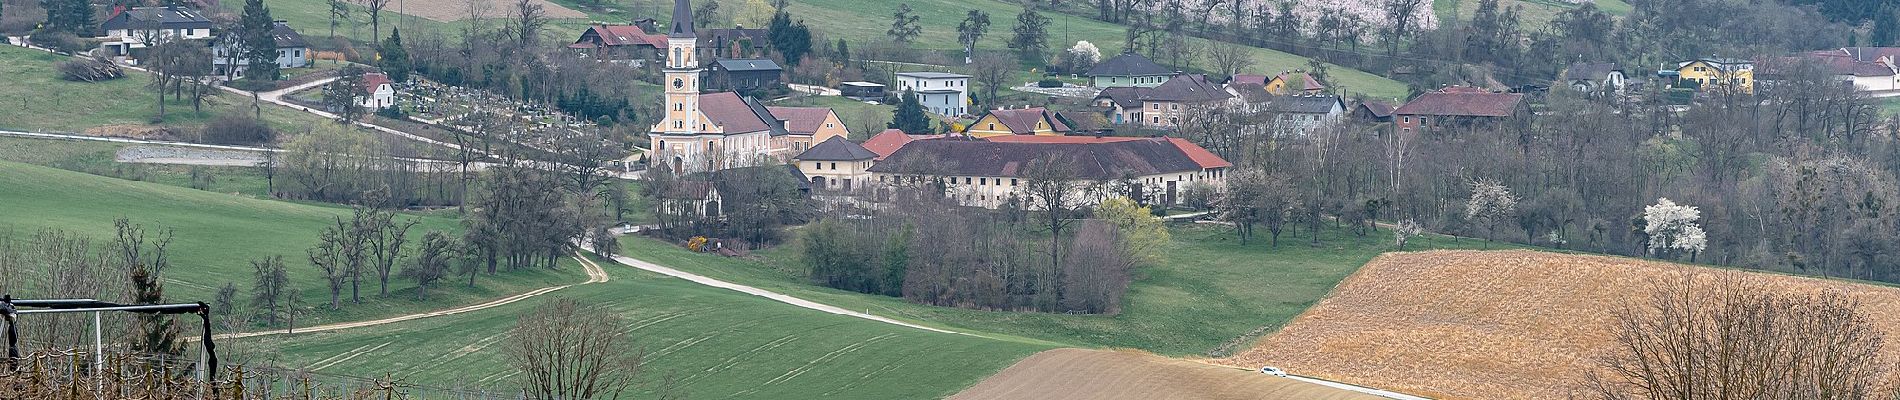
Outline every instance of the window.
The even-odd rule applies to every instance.
[[[1404,117],[1403,118],[1403,122],[1406,123],[1412,123],[1411,118],[1410,116],[1406,116]]]
[[[683,111],[683,103],[676,103],[675,107],[675,111]]]
[[[1012,178],[1010,181],[1010,185],[1013,186],[1017,186],[1018,181],[1016,178]]]
[[[837,165],[835,162],[831,162],[830,165],[829,164],[831,170],[838,170]]]
[[[683,122],[681,121],[675,121],[675,129],[683,129]]]
[[[987,178],[982,178],[980,179],[979,180],[979,185],[985,186],[989,185],[988,184]]]
[[[970,177],[965,177],[964,180],[964,184],[971,184],[972,180]]]
[[[987,125],[987,129],[990,130],[996,130],[995,125],[994,123],[990,123],[988,124]]]
[[[1156,110],[1160,110],[1160,104],[1158,103],[1154,103],[1152,104],[1151,105],[1151,109]]]
[[[1156,124],[1159,124],[1159,117],[1157,116],[1153,117],[1152,118],[1152,122]]]
[[[1179,108],[1179,104],[1170,104],[1170,110],[1178,110]]]

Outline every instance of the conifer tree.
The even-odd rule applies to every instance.
[[[246,0],[239,22],[237,33],[237,45],[241,51],[240,55],[246,62],[246,78],[259,81],[277,80],[280,76],[276,43],[273,32],[275,25],[268,8],[264,5],[262,0]]]
[[[931,133],[932,126],[931,121],[914,92],[906,90],[899,105],[893,112],[893,120],[887,128],[898,129],[908,134],[918,134]]]
[[[382,43],[378,65],[394,82],[405,82],[412,69],[411,61],[403,45],[399,27],[392,28],[392,34]]]

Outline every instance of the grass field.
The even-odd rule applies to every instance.
[[[1545,28],[1561,13],[1580,6],[1561,0],[1499,0],[1500,8],[1520,7],[1520,26],[1527,32]],[[1449,21],[1451,16],[1456,15],[1459,21],[1470,21],[1478,6],[1478,0],[1433,0],[1434,12],[1442,23]],[[1595,5],[1602,11],[1618,18],[1628,15],[1634,8],[1624,0],[1594,0]]]
[[[96,83],[74,82],[61,80],[53,65],[67,57],[25,48],[0,45],[0,76],[7,76],[7,84],[0,86],[0,129],[76,132],[104,125],[147,125],[156,113],[155,95],[144,87],[150,80],[145,73],[128,70],[126,78]],[[190,100],[168,100],[166,126],[193,129],[221,113],[251,113],[250,100],[223,92],[207,98],[204,113],[193,112]],[[315,116],[274,105],[266,105],[263,109],[264,118],[282,131],[292,131],[324,121]]]
[[[1900,334],[1900,317],[1890,310],[1900,309],[1900,288],[1768,273],[1746,272],[1616,257],[1565,255],[1528,251],[1436,251],[1383,255],[1342,283],[1332,294],[1279,332],[1260,341],[1251,351],[1218,362],[1239,366],[1276,365],[1298,374],[1326,377],[1410,394],[1447,399],[1565,399],[1604,352],[1616,349],[1613,311],[1627,302],[1648,298],[1652,284],[1678,279],[1685,274],[1732,276],[1777,290],[1809,292],[1836,291],[1857,302],[1876,330],[1890,338]],[[1885,363],[1900,362],[1900,347],[1884,346]]]
[[[891,39],[885,33],[891,25],[893,13],[899,3],[910,4],[924,33],[911,46],[924,49],[941,50],[961,50],[956,29],[967,11],[976,8],[990,13],[991,29],[978,45],[980,49],[1008,50],[1006,44],[1021,8],[1017,3],[995,0],[791,0],[789,9],[794,18],[802,20],[834,42],[842,37],[855,46]],[[1076,41],[1087,40],[1099,47],[1104,55],[1118,54],[1123,47],[1125,32],[1124,26],[1056,12],[1044,12],[1052,21],[1048,28],[1051,51],[1067,48]],[[1342,85],[1355,93],[1365,93],[1374,97],[1407,97],[1408,88],[1402,83],[1353,69],[1334,65],[1328,68],[1336,86]],[[1306,68],[1307,58],[1273,50],[1248,47],[1256,61],[1251,70],[1256,73]],[[665,21],[671,16],[665,13],[673,2],[664,0],[631,0],[636,8],[661,11],[652,17]],[[744,2],[721,2],[721,10],[730,14],[738,12]],[[1195,38],[1193,43],[1202,48],[1216,45],[1236,46]],[[1202,59],[1194,65],[1208,70],[1210,63]]]
[[[935,398],[950,395],[1047,346],[926,331],[804,309],[758,297],[653,274],[608,262],[601,262],[613,278],[608,282],[574,287],[548,295],[570,297],[601,306],[624,318],[637,346],[647,352],[649,377],[672,375],[686,398],[837,398],[892,399]],[[320,366],[322,372],[359,375],[388,374],[408,382],[438,385],[506,386],[513,370],[504,351],[506,333],[519,314],[545,301],[545,297],[484,311],[362,329],[265,339],[239,345],[259,349],[277,348],[276,353],[258,354],[288,366]],[[327,367],[318,362],[348,357]]]
[[[823,303],[927,325],[999,333],[1085,347],[1135,348],[1167,355],[1223,354],[1222,345],[1232,342],[1242,348],[1254,337],[1274,330],[1322,298],[1334,285],[1380,253],[1392,250],[1389,230],[1359,238],[1341,230],[1325,230],[1322,247],[1307,247],[1303,238],[1283,238],[1279,249],[1269,248],[1264,239],[1242,246],[1228,229],[1205,227],[1176,227],[1163,264],[1140,269],[1124,300],[1124,313],[1112,317],[1025,312],[994,312],[916,305],[897,298],[843,291],[808,284],[794,244],[772,249],[751,260],[692,253],[676,246],[652,240],[628,238],[621,242],[626,253],[656,263],[725,280],[761,287]],[[1480,247],[1480,241],[1433,238],[1415,239],[1410,249]]]
[[[347,208],[256,199],[248,196],[209,192],[148,182],[137,182],[0,160],[0,201],[7,209],[0,213],[0,228],[26,235],[43,228],[54,228],[92,237],[99,244],[113,234],[113,221],[122,216],[147,227],[174,230],[175,239],[170,248],[173,267],[166,270],[168,301],[209,301],[219,285],[230,282],[248,290],[253,269],[249,262],[267,255],[284,255],[293,284],[302,289],[306,303],[314,305],[328,302],[328,292],[317,270],[305,261],[305,250],[316,243],[317,233],[336,216],[348,216]],[[347,321],[470,303],[547,286],[584,280],[577,268],[560,271],[537,270],[483,277],[478,288],[452,287],[432,295],[429,301],[416,301],[412,282],[392,278],[390,297],[375,296],[377,284],[365,281],[365,304],[332,312],[323,307],[307,323]],[[419,235],[429,229],[460,231],[454,216],[446,215],[408,215],[423,222],[410,234]]]
[[[1201,399],[1380,400],[1386,398],[1266,375],[1245,369],[1223,367],[1190,361],[1170,359],[1137,352],[1075,349],[1057,349],[1036,354],[954,396],[949,400],[1056,399],[1138,400],[1170,398]]]

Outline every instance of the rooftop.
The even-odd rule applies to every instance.
[[[925,79],[961,79],[970,78],[970,76],[966,75],[952,73],[938,72],[902,72],[894,74],[897,76],[918,78]]]

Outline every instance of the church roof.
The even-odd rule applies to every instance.
[[[688,0],[675,0],[670,31],[667,37],[674,38],[691,38],[695,37],[695,32],[693,26],[693,19],[691,11],[692,6]]]

